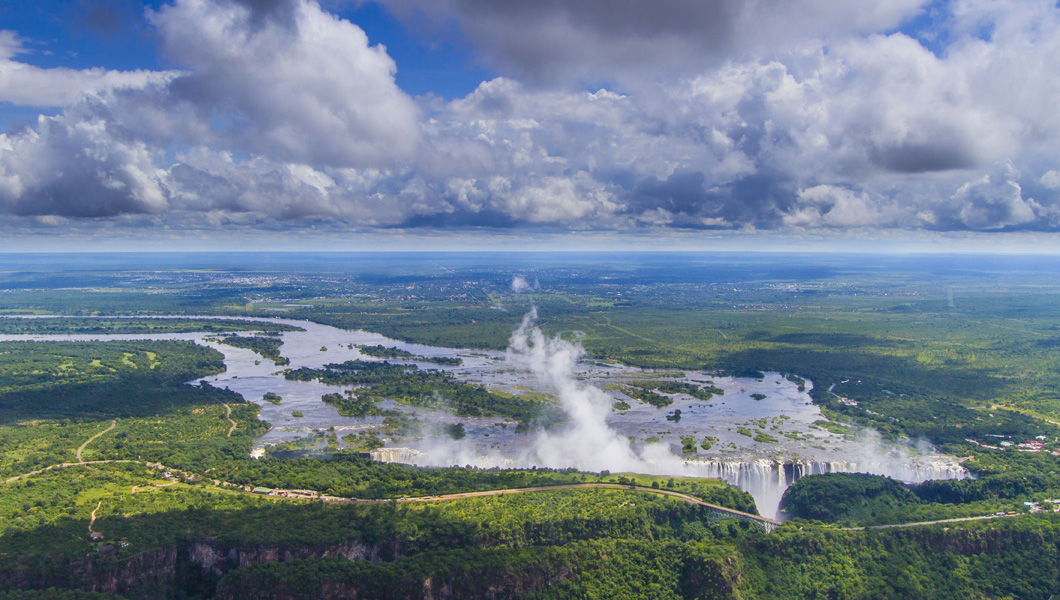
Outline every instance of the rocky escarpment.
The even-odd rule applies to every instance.
[[[124,558],[97,552],[78,560],[46,566],[38,562],[36,571],[27,565],[18,572],[0,573],[0,585],[30,589],[53,587],[118,594],[130,598],[215,598],[227,600],[372,599],[494,599],[520,597],[547,589],[568,589],[572,594],[586,586],[606,589],[617,581],[633,578],[646,585],[661,573],[669,573],[686,598],[734,599],[739,577],[733,560],[719,560],[696,554],[690,546],[673,542],[658,544],[642,540],[591,540],[563,546],[504,547],[498,548],[469,547],[423,552],[402,557],[354,540],[326,546],[235,546],[202,539]],[[655,554],[654,558],[637,565],[643,556]],[[630,572],[647,565],[643,573]]]
[[[216,588],[219,600],[306,600],[315,599],[342,600],[368,598],[375,600],[410,600],[491,599],[534,597],[546,590],[556,597],[608,597],[617,594],[616,589],[637,590],[638,596],[649,597],[653,590],[669,589],[684,598],[706,600],[734,600],[739,579],[738,560],[704,556],[688,546],[677,543],[655,545],[635,540],[577,543],[564,547],[465,549],[444,553],[426,553],[387,563],[374,563],[325,560],[294,561],[280,565],[251,567],[230,572]]]
[[[334,558],[353,561],[358,560],[376,561],[381,559],[379,550],[375,547],[366,545],[356,541],[350,541],[321,548],[303,546],[289,547],[270,546],[258,547],[228,547],[205,541],[190,543],[183,550],[189,565],[206,573],[221,575],[232,569],[257,564],[283,562],[311,558]]]
[[[376,561],[381,559],[381,552],[375,547],[352,540],[325,546],[252,546],[228,545],[205,539],[164,547],[131,555],[118,556],[105,546],[88,554],[83,558],[64,561],[21,561],[14,567],[0,574],[0,587],[27,589],[68,588],[146,598],[170,597],[179,591],[193,590],[208,597],[213,596],[213,589],[224,574],[234,569],[255,565],[309,559],[333,559],[347,561]],[[387,558],[394,557],[394,548],[388,548],[382,553]]]

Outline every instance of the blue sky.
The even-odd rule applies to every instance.
[[[20,56],[20,62],[43,68],[64,67],[74,69],[105,68],[125,71],[136,70],[162,70],[176,66],[159,55],[155,32],[145,18],[146,10],[157,11],[165,2],[39,0],[6,2],[0,6],[0,23],[26,40],[26,53]],[[382,44],[400,66],[395,81],[406,92],[414,96],[432,94],[451,99],[469,94],[482,82],[498,75],[475,60],[472,44],[455,29],[448,29],[435,39],[415,35],[390,11],[380,4],[343,2],[328,5],[334,14],[352,22],[365,31],[372,44]],[[60,108],[16,106],[4,103],[0,130],[7,130],[13,120],[22,120],[36,109],[33,118],[45,108],[56,114]]]
[[[962,0],[764,1],[509,0],[321,0],[35,0],[0,5],[0,247],[259,247],[272,244],[360,247],[504,246],[773,247],[972,247],[1052,249],[1060,221],[1060,20],[1060,9],[1051,1]]]

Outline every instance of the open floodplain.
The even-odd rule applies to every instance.
[[[1051,258],[680,255],[600,255],[552,255],[93,255],[0,257],[0,582],[7,588],[99,591],[133,597],[318,597],[339,589],[365,597],[423,597],[427,588],[466,597],[628,597],[1047,598],[1059,589],[1060,374],[1060,261]]]

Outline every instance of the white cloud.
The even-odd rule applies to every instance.
[[[37,129],[6,135],[0,134],[0,204],[10,213],[22,215],[56,215],[86,217],[106,217],[128,213],[159,213],[168,209],[166,172],[155,166],[159,151],[137,140],[120,140],[111,135],[105,122],[98,120],[71,120],[61,117],[40,117]]]
[[[858,193],[845,188],[828,185],[818,185],[798,192],[799,205],[791,213],[784,215],[783,219],[786,225],[805,228],[824,227],[852,228],[857,227],[870,227],[891,224],[884,222],[880,210],[865,192]]]
[[[623,91],[537,86],[513,77],[497,77],[453,102],[427,97],[419,108],[394,84],[394,62],[358,28],[306,0],[260,3],[243,0],[179,0],[150,15],[169,58],[185,71],[138,86],[101,88],[30,130],[0,137],[0,203],[9,213],[64,216],[164,215],[251,227],[473,227],[561,229],[830,229],[906,228],[1000,230],[1060,227],[1060,175],[1053,169],[1060,144],[1060,117],[1052,105],[1060,90],[1060,9],[1036,0],[994,10],[989,3],[956,1],[948,19],[945,51],[931,51],[904,33],[878,33],[918,10],[919,2],[851,5],[805,1],[790,3],[666,3],[650,18],[632,3],[609,4],[615,15],[594,11],[598,3],[486,4],[449,0],[440,5],[471,29],[496,20],[500,36],[527,10],[526,35],[559,18],[564,24],[552,36],[589,35],[556,82],[599,68],[623,79]],[[699,41],[688,25],[714,11],[730,11],[717,30],[731,35],[759,17],[763,31],[746,40]],[[776,30],[782,21],[828,34],[821,39]],[[528,49],[512,73],[533,70],[539,57]],[[500,39],[482,49],[494,59],[509,51]],[[645,50],[642,42],[657,34],[661,50]],[[661,54],[680,46],[692,52],[678,59]],[[627,69],[622,63],[629,52],[639,53]],[[534,51],[568,53],[570,47]]]
[[[179,74],[147,74],[144,85],[100,87],[97,95],[79,96],[57,117],[41,118],[36,129],[0,137],[0,200],[14,214],[56,214],[82,217],[165,211],[173,199],[173,209],[247,211],[286,218],[326,216],[387,224],[404,216],[403,208],[377,211],[350,201],[358,193],[336,186],[322,168],[387,166],[411,156],[419,141],[418,108],[393,82],[394,64],[381,47],[370,47],[362,29],[324,12],[314,2],[292,2],[290,20],[258,19],[249,6],[221,0],[180,0],[150,15],[170,58],[187,69]],[[95,71],[49,70],[51,80],[87,80]],[[184,145],[192,148],[173,164],[166,149]],[[10,57],[14,37],[2,46]],[[234,152],[250,156],[237,161]]]
[[[258,22],[250,7],[222,0],[180,0],[149,15],[162,38],[164,53],[189,71],[169,84],[164,100],[180,119],[196,118],[199,141],[284,160],[332,166],[382,165],[411,155],[418,141],[418,108],[394,83],[395,64],[381,46],[369,46],[367,37],[359,27],[323,11],[315,2],[304,1],[293,4],[290,23],[275,19]]]
[[[1000,166],[997,174],[987,175],[961,185],[951,198],[955,203],[953,207],[959,220],[972,229],[998,229],[1027,223],[1036,219],[1034,199],[1023,199],[1021,186],[1015,181],[1020,174],[1009,164]]]
[[[158,72],[144,71],[119,71],[96,68],[80,70],[64,68],[40,68],[13,59],[19,55],[26,53],[22,40],[12,31],[0,30],[0,102],[39,107],[59,107],[71,105],[83,95],[100,93],[110,90],[126,88],[141,88],[151,84],[163,83],[178,75],[175,71]]]
[[[1060,172],[1055,170],[1051,170],[1044,173],[1040,179],[1040,183],[1044,186],[1052,190],[1060,190]]]

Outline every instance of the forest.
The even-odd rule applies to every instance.
[[[283,343],[281,338],[271,335],[259,335],[249,336],[229,335],[218,339],[219,342],[227,345],[249,349],[255,352],[265,358],[272,360],[275,365],[281,366],[290,364],[290,360],[280,355],[279,350]]]
[[[350,433],[319,431],[308,441],[323,450],[249,456],[256,439],[270,429],[254,400],[208,384],[187,385],[224,369],[219,352],[184,341],[0,342],[0,598],[125,598],[507,597],[534,598],[1048,598],[1060,591],[1060,519],[1057,515],[1060,390],[1058,262],[1043,259],[1028,267],[1004,259],[779,257],[697,256],[633,258],[591,256],[552,263],[538,256],[501,261],[445,256],[403,266],[371,257],[329,262],[326,275],[302,266],[282,274],[249,267],[230,277],[203,271],[196,258],[173,259],[169,276],[150,266],[119,271],[81,267],[0,271],[0,314],[67,314],[70,318],[0,319],[0,334],[222,332],[264,357],[283,356],[277,337],[241,317],[282,316],[377,332],[406,341],[472,349],[503,349],[528,308],[536,305],[543,329],[583,345],[589,360],[750,376],[776,371],[805,388],[835,429],[871,427],[890,440],[922,441],[961,458],[975,478],[910,484],[864,474],[833,474],[796,480],[782,500],[788,521],[770,534],[652,490],[680,492],[737,510],[757,512],[751,496],[717,480],[541,469],[427,468],[371,461],[363,452],[371,442],[341,450],[335,440]],[[402,361],[428,362],[381,347],[364,352],[375,359],[292,370],[288,376],[349,386],[350,390],[321,399],[350,414],[384,414],[379,401],[430,407],[440,395],[457,413],[498,415],[529,426],[548,425],[548,398],[499,394]],[[709,400],[721,390],[647,379],[626,387],[628,396],[646,401],[682,393]],[[640,486],[635,489],[559,489],[493,496],[409,502],[394,499],[595,482]],[[329,502],[271,495],[252,489],[307,490],[337,499]],[[512,274],[533,275],[541,288],[519,295],[510,289]],[[984,516],[991,519],[873,530],[875,526]],[[1040,451],[1022,452],[1013,445],[1041,439]],[[691,439],[687,443],[710,450],[712,439]],[[139,288],[145,275],[158,287],[149,293]]]

